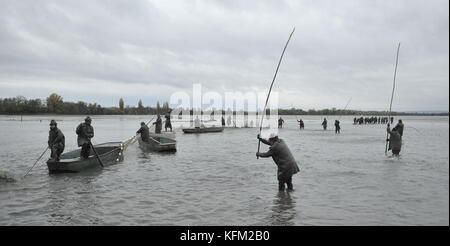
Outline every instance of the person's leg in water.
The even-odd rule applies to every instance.
[[[295,190],[293,188],[292,180],[292,176],[286,179],[287,188],[287,191],[291,191]]]
[[[394,149],[392,151],[393,156],[399,156],[400,150]]]

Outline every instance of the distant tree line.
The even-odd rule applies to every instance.
[[[155,107],[144,106],[141,99],[136,106],[125,105],[124,99],[120,98],[118,103],[118,107],[103,107],[96,103],[88,103],[80,101],[76,102],[65,102],[60,95],[53,93],[44,100],[38,99],[28,99],[22,96],[0,99],[0,114],[16,115],[27,114],[56,114],[79,115],[147,115],[164,114],[170,109],[168,101],[161,105],[158,101]],[[332,109],[322,109],[320,110],[310,109],[306,111],[301,109],[292,108],[290,109],[278,109],[278,115],[350,115],[385,116],[389,113],[385,111],[369,111]],[[449,112],[443,113],[422,113],[400,112],[392,112],[392,115],[435,115],[448,116]],[[246,115],[249,113],[241,110],[242,111],[233,111],[233,114]],[[200,114],[212,114],[209,112],[204,112],[200,110]],[[191,108],[189,111],[191,115],[195,112]],[[266,114],[270,115],[270,110],[266,110]],[[222,115],[229,111],[223,110]],[[199,113],[197,109],[195,113]]]
[[[16,115],[25,114],[55,114],[78,115],[153,115],[159,113],[163,114],[169,110],[169,102],[164,102],[162,107],[158,101],[156,107],[145,107],[140,99],[137,106],[125,105],[124,100],[120,98],[118,107],[103,107],[99,104],[95,103],[87,103],[82,101],[74,102],[65,102],[61,96],[55,93],[53,93],[44,100],[38,99],[28,99],[22,96],[18,96],[13,98],[6,98],[0,99],[0,114]]]

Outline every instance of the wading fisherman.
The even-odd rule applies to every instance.
[[[225,118],[222,116],[221,120],[222,126],[223,127],[225,127]]]
[[[395,156],[399,156],[399,154],[401,150],[402,142],[402,138],[398,131],[398,130],[395,126],[391,131],[390,128],[390,124],[388,124],[387,127],[387,131],[389,134],[390,138],[385,140],[388,141],[389,141],[389,146],[388,150],[392,150],[392,154]]]
[[[324,119],[321,125],[322,125],[324,130],[327,130],[327,120],[325,117]]]
[[[51,120],[50,124],[50,128],[48,140],[48,146],[51,151],[51,157],[50,161],[58,161],[60,160],[60,156],[63,152],[65,147],[65,137],[61,130],[57,128],[57,124],[55,120]]]
[[[278,121],[278,128],[282,128],[284,123],[284,120],[280,117]]]
[[[147,142],[149,142],[149,133],[150,135],[149,127],[143,122],[141,122],[141,126],[140,128],[136,133],[141,135],[141,137],[142,141]]]
[[[298,120],[296,121],[298,121],[300,130],[303,130],[304,128],[304,123],[302,119]]]
[[[171,117],[171,115],[170,115],[172,111],[173,110],[169,110],[165,115],[165,130],[167,133],[167,128],[170,128],[170,132],[172,132]]]
[[[335,124],[334,122],[335,128],[335,133],[338,134],[340,133],[340,128],[341,130],[340,125],[340,121],[339,120],[335,120]]]
[[[281,139],[274,133],[272,133],[268,140],[262,139],[258,133],[257,138],[263,143],[271,146],[268,152],[262,153],[257,152],[256,155],[258,157],[264,157],[262,158],[272,157],[275,163],[278,167],[277,175],[279,186],[279,191],[285,191],[285,184],[287,184],[287,191],[293,191],[292,176],[300,171],[296,162],[291,152],[285,142]]]
[[[91,124],[92,120],[89,116],[85,118],[85,122],[80,124],[76,129],[76,133],[78,136],[77,138],[78,146],[81,147],[81,152],[80,154],[81,158],[87,159],[89,157],[91,145],[91,141],[90,139],[94,137],[94,130]]]
[[[397,125],[395,127],[402,138],[403,135],[404,125],[405,124],[403,124],[401,119],[399,119]]]
[[[155,132],[156,134],[160,134],[162,129],[162,122],[161,117],[158,113],[157,118],[157,120],[152,124],[155,125]]]

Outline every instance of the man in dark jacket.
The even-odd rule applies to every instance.
[[[141,122],[141,126],[139,130],[138,129],[137,134],[140,134],[141,136],[142,141],[147,142],[149,142],[149,136],[150,132],[149,131],[149,127],[143,122]]]
[[[155,124],[155,132],[156,134],[160,134],[162,129],[162,122],[161,117],[158,113],[156,122],[153,123],[154,126]]]
[[[167,133],[167,128],[170,128],[171,133],[172,132],[171,117],[171,110],[169,110],[165,115],[165,130]]]
[[[327,120],[325,117],[324,119],[321,125],[322,125],[324,130],[327,130]]]
[[[341,130],[340,125],[340,121],[339,120],[335,120],[335,125],[334,123],[335,127],[335,133],[338,134],[340,133],[340,128]]]
[[[222,126],[223,127],[225,127],[225,118],[222,116],[221,120]]]
[[[259,134],[258,134],[257,138],[263,143],[271,146],[268,152],[262,153],[257,152],[256,155],[263,158],[272,157],[275,163],[278,167],[277,175],[278,179],[279,187],[279,191],[285,191],[285,184],[287,184],[288,191],[293,191],[292,176],[300,171],[299,170],[297,163],[294,158],[286,143],[275,134],[271,134],[270,138],[267,140],[261,138]]]
[[[300,130],[304,129],[304,123],[302,119],[298,120],[296,121],[298,121]]]
[[[400,119],[395,127],[402,138],[403,135],[404,125],[405,124],[403,124],[401,119]]]
[[[388,124],[387,127],[387,132],[389,133],[390,137],[385,141],[389,141],[389,146],[388,150],[392,150],[392,154],[395,156],[398,156],[401,150],[402,142],[402,138],[398,131],[398,130],[395,126],[391,131],[390,128],[390,124]]]
[[[65,137],[61,130],[57,128],[57,124],[55,120],[51,120],[50,124],[50,128],[48,140],[48,147],[50,148],[51,152],[51,160],[54,161],[58,161],[60,160],[60,156],[63,152],[65,147]]]
[[[280,117],[278,120],[278,128],[282,128],[284,123],[284,120]]]
[[[80,154],[81,158],[87,159],[89,157],[91,145],[91,140],[94,136],[94,130],[91,124],[92,120],[89,116],[85,118],[85,122],[80,124],[77,128],[76,130],[76,134],[78,135],[77,139],[78,147],[82,147],[81,152]]]

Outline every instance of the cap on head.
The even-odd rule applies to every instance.
[[[92,120],[88,115],[85,119],[85,122],[91,122]]]
[[[145,123],[143,122],[139,123],[142,125],[145,125]]]
[[[50,124],[48,125],[53,126],[57,126],[57,124],[55,120],[51,120]]]
[[[276,133],[270,133],[269,138],[270,139],[274,139],[278,137],[278,134]]]
[[[402,123],[402,120],[400,119],[397,121],[400,123]]]

